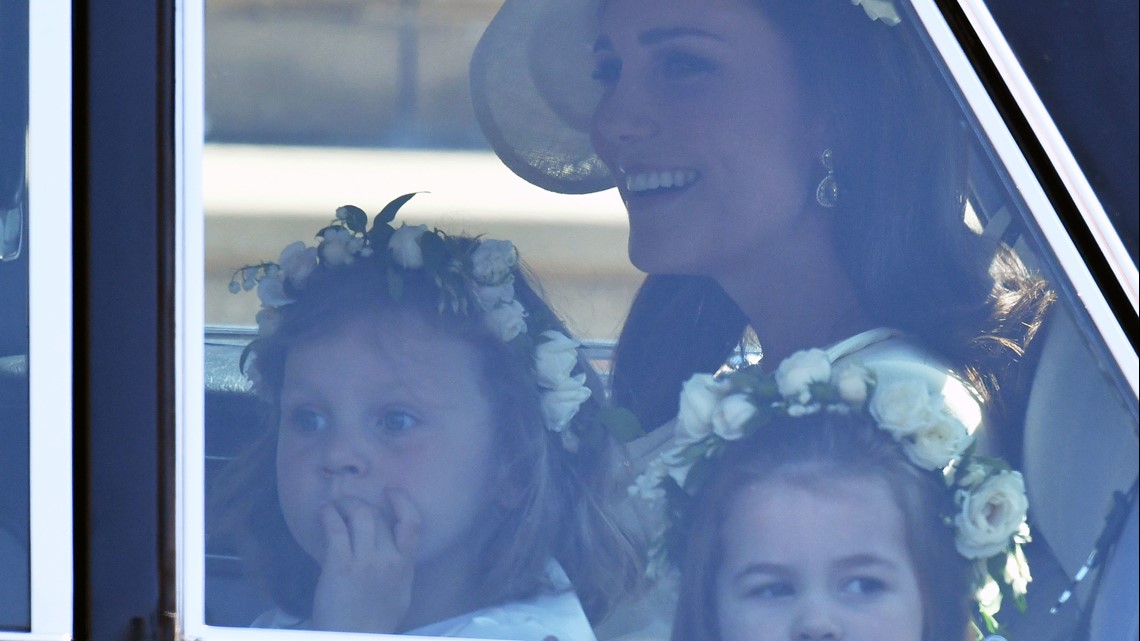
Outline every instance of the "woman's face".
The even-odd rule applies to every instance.
[[[366,531],[391,536],[398,517],[391,492],[400,493],[421,525],[415,563],[434,563],[461,567],[466,555],[478,552],[479,524],[487,522],[496,497],[495,431],[491,408],[485,394],[479,356],[467,342],[426,328],[411,314],[392,314],[380,319],[358,319],[337,330],[291,347],[287,356],[281,394],[277,454],[279,500],[289,529],[302,548],[322,564],[328,539],[321,515],[333,509],[350,532]]]
[[[601,15],[594,76],[607,88],[593,121],[593,140],[596,151],[614,175],[630,216],[630,256],[635,265],[649,273],[694,273],[714,276],[763,250],[783,245],[809,204],[814,204],[814,188],[825,173],[818,159],[823,150],[819,129],[807,115],[790,43],[760,11],[755,0],[608,0]]]
[[[922,601],[917,574],[906,544],[904,517],[885,481],[876,477],[852,477],[812,486],[777,480],[744,488],[731,500],[722,531],[723,560],[716,574],[716,608],[722,641],[783,641],[827,639],[850,641],[921,641],[923,624]]]

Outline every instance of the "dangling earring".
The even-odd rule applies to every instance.
[[[819,205],[825,208],[833,208],[837,203],[839,192],[839,185],[836,179],[832,161],[833,151],[828,147],[822,154],[820,159],[822,164],[827,170],[827,174],[818,185],[816,192],[816,199]]]

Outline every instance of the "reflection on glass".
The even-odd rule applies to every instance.
[[[662,550],[679,553],[686,538],[705,548],[687,567],[688,577],[718,577],[731,545],[709,534],[740,521],[738,529],[763,530],[771,505],[752,513],[662,511],[706,480],[716,483],[724,444],[762,427],[771,407],[742,401],[708,376],[758,360],[771,375],[779,363],[807,347],[827,348],[825,365],[886,363],[913,373],[938,372],[926,383],[931,406],[952,415],[954,429],[926,449],[913,433],[887,446],[894,462],[936,473],[940,448],[1002,457],[1024,472],[1035,539],[1027,547],[1035,587],[1024,615],[1015,606],[1001,614],[1018,638],[1070,634],[1098,597],[1091,582],[1055,617],[1048,610],[1098,538],[1111,492],[1127,488],[1137,473],[1136,408],[992,148],[904,2],[608,0],[601,11],[579,2],[568,13],[528,11],[534,0],[508,0],[474,54],[471,78],[480,125],[498,159],[470,137],[466,61],[495,7],[476,3],[350,2],[269,12],[261,3],[230,0],[212,5],[205,179],[211,321],[250,325],[260,303],[259,330],[218,330],[207,339],[207,447],[212,478],[206,621],[219,624],[481,636],[477,625],[511,622],[518,603],[538,607],[538,624],[559,638],[669,638],[677,584],[663,581],[623,593],[623,580],[601,581],[591,568],[622,569],[602,542],[614,532],[597,524],[576,532],[539,536],[533,528],[586,522],[543,492],[549,482],[563,501],[609,485],[596,506],[658,571]],[[538,354],[532,341],[551,319],[518,273],[508,296],[501,280],[478,280],[476,250],[455,254],[459,232],[515,239],[571,327],[589,338],[619,338],[610,394],[645,430],[619,429],[625,447],[621,480],[604,480],[608,450],[591,430],[549,429],[588,374],[566,348],[554,384],[544,383],[542,368],[511,378]],[[893,538],[858,537],[905,559],[930,551],[902,549],[921,532],[915,512],[938,502],[887,495],[828,473],[834,495],[854,497],[850,505],[820,506],[786,486],[772,500],[797,497],[789,511],[807,505],[898,516]],[[341,208],[316,250],[312,232],[328,224],[336,205],[429,189],[406,205],[399,221],[436,226],[440,210],[416,210],[437,197],[456,215],[450,237],[373,221],[379,207]],[[517,181],[495,182],[497,161],[546,191],[571,193],[616,184],[600,211],[528,199],[529,211],[514,210]],[[944,613],[907,590],[898,630],[941,618]],[[674,447],[713,442],[707,469],[695,475],[664,475],[676,458],[707,453]],[[777,539],[797,538],[807,549],[833,544],[822,528],[770,530]],[[696,581],[698,612],[744,609],[721,608],[719,585]],[[317,38],[285,56],[273,49],[273,30]],[[227,88],[263,72],[267,100]],[[363,27],[386,49],[365,56],[352,47]],[[947,599],[973,600],[968,573],[958,573]],[[527,359],[494,361],[488,348],[522,345]],[[394,609],[353,607],[352,595],[381,596]],[[538,406],[527,428],[497,412]],[[705,617],[673,638],[699,639],[710,632]],[[968,624],[962,608],[945,615],[953,638]],[[966,562],[949,536],[941,568]],[[808,385],[775,384],[786,406]],[[294,82],[304,100],[273,99],[272,92]],[[885,582],[863,576],[846,585],[860,594]],[[472,339],[497,317],[500,342]],[[439,24],[468,25],[434,47]],[[1001,543],[1009,545],[1021,524],[1013,510]],[[506,446],[479,426],[515,430]],[[626,316],[638,280],[628,262],[649,275]],[[886,386],[888,366],[858,379]],[[245,56],[246,72],[210,56]],[[937,581],[925,570],[903,573],[904,580]],[[238,50],[244,33],[267,44]],[[758,591],[772,597],[786,596],[787,584]],[[525,573],[511,558],[533,551]],[[576,421],[594,421],[594,410],[582,410]]]
[[[27,200],[25,194],[25,162],[28,113],[28,2],[5,2],[0,5],[0,87],[4,87],[5,97],[0,102],[0,466],[0,630],[28,630],[30,625],[29,541],[28,374],[28,263],[26,247]]]

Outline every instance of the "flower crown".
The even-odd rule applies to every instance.
[[[973,436],[925,381],[911,378],[877,385],[874,371],[849,361],[834,367],[825,351],[815,349],[798,352],[782,362],[772,376],[751,366],[720,377],[696,373],[683,386],[675,428],[675,445],[652,462],[629,489],[630,494],[652,501],[667,500],[669,524],[655,545],[651,570],[660,573],[663,562],[675,562],[677,533],[689,502],[727,446],[760,430],[779,417],[800,417],[823,412],[842,414],[867,411],[878,428],[888,433],[900,446],[910,463],[924,470],[941,472],[958,512],[945,515],[946,524],[954,528],[956,549],[962,556],[975,562],[974,590],[982,620],[991,633],[999,630],[995,617],[1004,595],[1024,611],[1026,587],[1031,578],[1021,545],[1030,540],[1026,518],[1028,501],[1022,476],[1003,461],[977,455]]]
[[[314,247],[297,240],[283,249],[277,262],[264,262],[236,269],[228,287],[233,294],[255,289],[262,305],[256,317],[261,336],[271,335],[279,324],[279,310],[291,304],[316,270],[334,270],[358,261],[374,261],[378,278],[386,279],[389,298],[400,301],[405,285],[404,275],[415,270],[426,272],[439,291],[438,313],[481,317],[486,328],[498,339],[531,355],[534,376],[541,391],[541,405],[546,429],[559,435],[563,448],[575,453],[591,426],[572,426],[582,404],[592,395],[584,372],[573,373],[579,363],[578,342],[563,334],[556,320],[543,313],[530,320],[539,328],[536,338],[528,334],[528,312],[515,296],[514,282],[519,253],[512,242],[485,238],[461,239],[423,225],[392,227],[397,211],[416,194],[412,193],[393,200],[374,219],[370,228],[364,210],[350,205],[337,208],[334,220],[315,235],[319,243]],[[259,386],[255,363],[251,371],[255,392]]]

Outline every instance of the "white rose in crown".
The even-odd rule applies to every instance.
[[[778,366],[775,375],[778,390],[781,395],[800,404],[808,403],[810,399],[810,384],[820,382],[829,382],[831,375],[831,364],[826,352],[818,349],[809,349],[792,354]]]
[[[832,375],[833,382],[840,397],[846,402],[855,406],[860,406],[867,400],[871,378],[869,371],[862,366],[852,363],[844,363],[836,367]]]
[[[353,262],[356,254],[363,246],[363,239],[357,237],[350,231],[342,227],[335,227],[326,230],[319,245],[318,252],[323,263],[330,267],[349,264]]]
[[[480,286],[475,288],[475,295],[482,309],[487,310],[492,309],[501,304],[509,303],[513,300],[515,295],[513,282],[509,280],[499,285]]]
[[[317,267],[318,259],[318,251],[316,247],[307,247],[302,241],[295,241],[284,248],[280,254],[279,261],[279,269],[286,280],[295,286],[302,286],[312,272]],[[272,276],[277,274],[270,274],[267,269],[267,275]]]
[[[578,354],[577,350],[580,344],[555,330],[547,330],[540,335],[547,340],[537,345],[535,349],[535,362],[536,378],[539,385],[548,389],[558,389],[570,378],[571,373],[578,362]]]
[[[721,399],[714,410],[711,421],[714,433],[726,440],[739,440],[744,434],[744,426],[756,413],[756,409],[744,394],[731,394]]]
[[[419,241],[421,236],[428,232],[428,225],[417,225],[411,226],[404,224],[393,233],[389,240],[389,249],[395,262],[406,269],[420,269],[423,265],[423,256]]]
[[[956,547],[963,556],[973,559],[987,559],[1007,549],[1013,536],[1021,530],[1026,517],[1028,505],[1023,478],[1019,472],[1006,470],[989,477],[976,488],[963,493],[960,513],[955,516],[956,536]]]
[[[880,428],[888,431],[898,440],[914,434],[931,422],[934,410],[940,405],[932,398],[925,382],[917,380],[907,380],[882,385],[877,388],[871,400],[869,410]]]
[[[712,431],[712,416],[727,386],[725,382],[719,381],[711,374],[698,373],[691,376],[682,386],[675,428],[677,436],[683,441],[693,442],[702,439]]]
[[[272,334],[278,329],[280,322],[278,310],[274,307],[262,307],[256,314],[255,318],[259,331],[263,336]]]
[[[687,444],[682,442],[666,452],[660,457],[664,464],[666,469],[666,474],[674,480],[678,486],[684,488],[689,473],[692,467],[692,463],[685,463],[684,451]]]
[[[525,332],[527,328],[525,320],[526,312],[522,305],[516,299],[509,303],[501,305],[484,313],[484,325],[493,332],[502,342],[509,342],[519,335]]]
[[[498,284],[511,275],[511,271],[518,262],[518,253],[514,245],[510,241],[486,239],[481,241],[471,255],[473,275],[479,282],[487,284]]]
[[[585,386],[585,375],[581,374],[574,377],[570,377],[563,381],[559,387],[544,391],[542,395],[542,408],[548,429],[555,432],[564,432],[582,404],[591,396],[591,390]]]
[[[257,283],[257,295],[263,306],[275,308],[292,303],[295,301],[287,295],[284,288],[284,281],[279,277],[263,278]]]
[[[665,499],[665,490],[659,485],[668,472],[665,462],[659,458],[655,458],[649,464],[644,472],[638,476],[628,489],[629,495],[650,501]]]
[[[939,470],[945,468],[951,461],[960,456],[974,440],[962,423],[945,411],[940,411],[927,424],[912,434],[910,438],[903,441],[903,448],[910,461],[921,468],[931,470]]]

